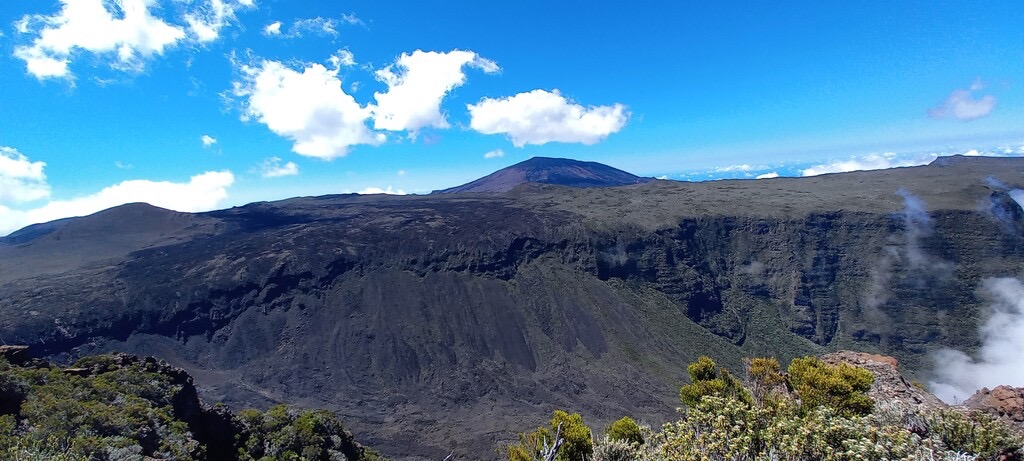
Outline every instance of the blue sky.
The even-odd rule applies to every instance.
[[[805,174],[922,164],[943,153],[1024,154],[1024,7],[1018,2],[789,2],[783,7],[762,2],[644,2],[641,7],[621,2],[436,2],[216,0],[4,0],[0,12],[0,235],[34,222],[90,213],[121,203],[140,200],[183,211],[198,211],[300,195],[383,191],[417,193],[453,186],[536,155],[600,161],[642,175],[691,180]]]

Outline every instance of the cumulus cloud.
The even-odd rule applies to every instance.
[[[939,119],[944,118],[952,118],[963,121],[970,121],[987,116],[993,111],[997,104],[996,98],[991,95],[976,97],[976,93],[984,89],[984,85],[979,80],[966,89],[958,89],[954,91],[939,105],[929,110],[928,115],[933,118]]]
[[[208,0],[200,4],[195,10],[185,14],[184,19],[193,38],[200,43],[213,41],[220,37],[220,30],[236,19],[235,13],[237,9],[254,7],[253,0],[226,1],[222,0]]]
[[[455,50],[448,52],[426,52],[417,50],[410,54],[403,53],[394,63],[375,72],[376,79],[388,85],[388,91],[373,93],[377,104],[372,107],[375,128],[392,131],[409,131],[413,133],[425,127],[448,128],[449,124],[440,109],[441,101],[451,90],[464,84],[467,78],[462,69],[466,66],[480,69],[487,73],[495,73],[501,70],[497,64],[471,51]]]
[[[201,143],[205,147],[209,147],[217,143],[217,139],[212,137],[212,136],[204,134],[200,138]]]
[[[771,172],[758,175],[755,179],[770,179],[777,178],[780,176],[778,172]]]
[[[39,79],[56,78],[74,78],[69,65],[81,54],[90,54],[108,63],[113,69],[125,71],[142,71],[147,60],[154,55],[160,55],[181,42],[204,43],[219,39],[221,29],[235,22],[237,10],[255,7],[253,0],[198,0],[178,3],[185,11],[177,21],[159,17],[156,13],[162,11],[158,0],[60,0],[61,10],[52,15],[25,15],[14,24],[18,34],[33,37],[29,44],[15,47],[13,56],[25,62],[28,73]]]
[[[1017,278],[994,278],[983,281],[983,291],[990,300],[988,307],[989,316],[980,329],[982,344],[976,359],[971,357],[958,350],[946,349],[939,351],[935,356],[935,380],[930,383],[931,390],[946,402],[964,401],[982,387],[994,387],[999,385],[1024,386],[1024,285]]]
[[[47,198],[50,194],[50,188],[46,181],[44,170],[46,163],[39,161],[34,162],[14,148],[4,146],[0,146],[0,203],[22,203]]]
[[[144,59],[154,54],[161,54],[169,47],[184,39],[186,35],[182,27],[172,25],[152,15],[151,10],[155,5],[155,0],[121,0],[114,2],[99,0],[61,0],[62,9],[53,16],[37,15],[25,16],[18,24],[19,33],[37,35],[30,45],[16,47],[13,55],[25,62],[29,73],[40,79],[72,77],[68,65],[78,52],[87,52],[104,56],[114,56],[112,66],[118,69],[138,70],[142,68]]]
[[[271,178],[287,176],[291,176],[299,174],[299,169],[298,165],[291,161],[282,164],[283,160],[281,158],[274,156],[266,159],[261,163],[259,168],[261,176],[265,178]]]
[[[0,236],[31,224],[46,222],[63,218],[88,215],[105,209],[131,202],[144,202],[160,207],[187,212],[207,211],[216,208],[227,196],[227,190],[234,180],[233,174],[229,171],[211,171],[191,177],[188,182],[180,183],[163,181],[131,180],[107,187],[94,194],[67,200],[59,200],[51,201],[40,207],[26,210],[14,209],[0,205]]]
[[[499,158],[504,157],[505,153],[502,149],[497,149],[485,153],[484,156],[485,159]]]
[[[539,89],[500,99],[484,98],[478,103],[467,105],[471,118],[471,128],[483,134],[506,134],[517,148],[529,144],[540,145],[552,142],[594,144],[621,130],[630,116],[624,104],[585,107],[563,97],[558,90],[549,91]]]
[[[358,194],[365,195],[376,194],[399,195],[406,195],[405,191],[401,189],[393,189],[392,186],[389,186],[385,189],[377,187],[369,187],[362,190],[358,192]]]
[[[892,152],[872,153],[853,157],[843,160],[839,160],[824,164],[820,164],[801,170],[801,176],[814,176],[823,174],[882,169],[925,165],[935,160],[940,155],[936,153],[927,153],[908,156],[902,156]]]
[[[343,90],[338,66],[329,68],[317,63],[302,64],[301,69],[296,70],[281,62],[269,60],[262,60],[252,65],[242,65],[239,70],[242,79],[233,83],[232,95],[242,99],[242,121],[255,120],[265,125],[273,132],[293,141],[293,151],[301,155],[325,159],[330,159],[345,156],[351,146],[362,144],[379,145],[386,139],[383,134],[373,132],[365,123],[373,113],[367,108],[362,106]]]
[[[264,35],[269,36],[276,36],[281,34],[282,21],[276,21],[266,25],[263,29]]]

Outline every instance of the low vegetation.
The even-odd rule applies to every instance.
[[[1024,460],[1024,440],[1000,421],[979,413],[964,413],[950,409],[918,412],[883,403],[877,404],[867,395],[875,378],[870,371],[844,364],[832,365],[813,357],[795,358],[784,373],[776,359],[760,358],[747,361],[747,378],[743,381],[717,366],[710,358],[703,357],[688,367],[691,381],[679,390],[683,405],[680,419],[656,429],[638,425],[631,418],[623,418],[609,426],[604,437],[593,440],[575,436],[573,458],[563,457],[560,452],[557,459],[600,461],[713,461],[778,460],[794,461],[915,460]],[[514,461],[541,460],[542,451],[535,447],[554,445],[553,432],[545,426],[533,432],[520,434],[520,442],[506,447],[508,458]],[[575,433],[590,431],[575,414],[572,423]],[[558,410],[551,421],[552,427],[565,420],[566,413]]]
[[[0,357],[0,459],[77,461],[166,459],[181,460],[231,459],[246,460],[374,460],[378,455],[357,444],[333,414],[325,411],[300,411],[277,405],[267,411],[245,410],[237,418],[222,408],[210,409],[201,407],[188,378],[183,372],[151,359],[139,359],[132,357],[99,356],[83,359],[67,370],[40,363],[29,366],[15,366]]]
[[[713,461],[780,460],[790,461],[921,460],[1024,460],[1024,440],[1000,421],[982,414],[947,409],[920,412],[873,400],[868,395],[875,377],[868,371],[844,364],[833,365],[812,357],[794,359],[784,372],[776,359],[760,358],[747,361],[745,379],[739,379],[704,356],[688,367],[691,381],[680,389],[680,418],[655,429],[627,417],[612,422],[598,437],[579,414],[556,410],[548,424],[518,435],[518,442],[501,448],[501,455],[512,461]],[[235,416],[222,407],[202,407],[186,373],[155,360],[119,355],[86,358],[63,370],[40,361],[16,366],[0,357],[0,459],[78,461],[170,459],[179,460],[376,460],[382,457],[356,442],[333,413],[320,410],[296,410],[280,404],[266,411],[246,410]]]

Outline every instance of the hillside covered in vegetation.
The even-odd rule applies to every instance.
[[[580,414],[556,409],[549,424],[518,434],[518,441],[500,445],[493,454],[453,450],[446,460],[504,458],[510,461],[583,461],[897,460],[1024,460],[1024,440],[1019,427],[983,411],[948,406],[901,378],[892,359],[860,353],[841,352],[824,356],[794,359],[785,370],[774,357],[745,360],[745,374],[740,378],[703,356],[688,367],[689,381],[679,389],[680,417],[655,429],[626,415],[602,429],[588,426]],[[378,460],[384,457],[358,443],[333,413],[323,410],[296,410],[280,404],[263,412],[251,409],[234,414],[221,405],[207,406],[199,400],[189,374],[154,358],[118,354],[85,357],[66,368],[28,357],[24,347],[1,346],[0,351],[0,459],[77,461],[170,459],[177,460]]]
[[[375,460],[379,455],[357,443],[333,413],[322,410],[295,410],[279,404],[266,411],[245,410],[236,415],[221,406],[206,407],[198,398],[190,376],[182,370],[150,357],[143,358],[122,354],[85,357],[68,368],[60,368],[43,361],[27,359],[23,348],[4,346],[0,364],[0,460],[56,460],[60,461],[165,459],[170,460]]]

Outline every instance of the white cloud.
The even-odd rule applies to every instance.
[[[497,64],[471,51],[455,50],[445,53],[416,50],[411,54],[403,53],[395,63],[375,72],[375,77],[389,87],[386,93],[373,93],[377,103],[373,108],[375,128],[393,131],[407,130],[414,133],[425,127],[448,128],[449,124],[440,109],[441,101],[451,90],[464,84],[467,78],[462,68],[466,66],[480,69],[487,73],[495,73],[501,70]]]
[[[281,34],[281,29],[282,25],[281,21],[275,21],[265,26],[263,30],[264,35],[269,36],[275,36]]]
[[[770,179],[777,178],[780,176],[778,172],[769,172],[771,173],[767,173],[756,176],[755,180],[756,179]]]
[[[176,183],[163,181],[131,180],[107,187],[94,194],[67,200],[50,201],[42,207],[26,210],[16,210],[0,205],[0,235],[5,235],[30,224],[46,222],[63,218],[88,215],[108,208],[134,202],[145,202],[159,207],[186,212],[208,211],[217,207],[227,196],[227,190],[234,180],[233,174],[229,171],[211,171],[191,177],[188,183]]]
[[[345,22],[351,25],[356,25],[365,26],[365,23],[353,13],[347,14],[342,14],[341,19]]]
[[[940,154],[932,153],[917,154],[910,156],[901,156],[891,152],[878,154],[874,153],[852,157],[848,159],[835,161],[830,163],[817,165],[801,170],[801,176],[813,176],[830,173],[836,173],[867,170],[872,170],[925,165],[935,160]]]
[[[340,49],[327,60],[336,68],[345,67],[351,67],[357,64],[354,57],[354,54],[350,51],[346,49]]]
[[[260,166],[260,173],[263,178],[271,178],[287,176],[291,176],[299,174],[299,169],[298,165],[290,161],[286,163],[282,164],[282,159],[278,157],[270,157],[262,162]]]
[[[263,28],[263,35],[270,37],[277,37],[289,39],[294,38],[300,38],[304,36],[313,35],[328,37],[337,37],[339,34],[338,29],[339,21],[331,18],[316,17],[314,18],[296,19],[290,25],[285,33],[284,24],[280,21],[275,21],[268,24]],[[347,24],[365,26],[362,20],[361,20],[353,14],[343,14],[339,20]]]
[[[156,0],[119,0],[115,2],[100,0],[61,0],[62,6],[61,11],[52,16],[38,15],[25,16],[16,24],[20,33],[37,35],[30,46],[17,46],[14,51],[14,56],[26,62],[28,72],[38,78],[68,78],[72,76],[68,66],[77,53],[82,51],[104,56],[114,57],[111,66],[122,70],[141,70],[144,59],[163,52],[185,38],[185,32],[181,27],[169,24],[151,14],[151,9],[156,5]]]
[[[997,100],[993,95],[986,95],[976,98],[973,94],[985,88],[980,81],[976,81],[969,89],[958,89],[952,92],[942,104],[929,110],[928,115],[933,118],[954,118],[963,121],[969,121],[984,117],[990,114],[996,106]]]
[[[749,172],[756,169],[762,168],[764,167],[757,167],[747,164],[739,164],[737,165],[732,165],[724,167],[718,167],[714,169],[714,172],[737,172],[735,171],[744,172]]]
[[[236,18],[235,11],[240,8],[250,8],[254,6],[253,0],[226,1],[222,0],[208,0],[191,12],[185,14],[184,19],[194,39],[200,43],[213,41],[219,38],[221,29],[231,23]]]
[[[979,330],[982,344],[975,359],[958,350],[948,349],[941,350],[935,355],[936,371],[936,380],[929,384],[936,395],[948,403],[961,402],[983,387],[992,388],[999,385],[1024,386],[1024,285],[1017,278],[993,278],[984,280],[983,290],[991,299],[988,309],[989,317]]]
[[[333,19],[329,19],[320,17],[296,20],[292,25],[287,37],[301,37],[305,34],[311,34],[329,36],[337,36],[336,23]]]
[[[485,159],[499,158],[504,157],[505,153],[502,149],[497,149],[485,153],[484,156]]]
[[[371,115],[370,110],[358,104],[351,95],[344,93],[338,67],[331,69],[317,63],[304,64],[302,70],[295,70],[278,61],[263,60],[254,65],[242,65],[239,69],[242,79],[233,83],[232,95],[244,99],[242,110],[242,120],[255,119],[277,134],[293,141],[293,151],[301,155],[325,159],[330,159],[345,156],[351,146],[360,144],[379,145],[385,141],[384,135],[370,130],[365,123]]]
[[[217,143],[217,139],[212,137],[212,136],[204,134],[200,138],[201,144],[202,142],[203,147],[209,147]]]
[[[405,176],[407,173],[407,171],[405,170],[399,170],[397,173],[398,176]]]
[[[372,194],[377,194],[400,195],[406,195],[405,191],[401,189],[393,189],[392,186],[389,186],[385,189],[377,187],[369,187],[362,190],[357,193],[360,194],[365,195]]]
[[[46,181],[44,170],[46,163],[41,161],[32,161],[15,149],[10,147],[0,146],[0,203],[22,203],[47,198],[50,194],[50,188]]]
[[[622,129],[630,115],[623,104],[585,107],[565,98],[556,90],[551,92],[539,89],[501,99],[484,98],[479,103],[467,105],[471,118],[471,128],[483,134],[506,134],[517,148],[530,144],[540,145],[550,142],[580,143],[588,145],[599,142]]]

